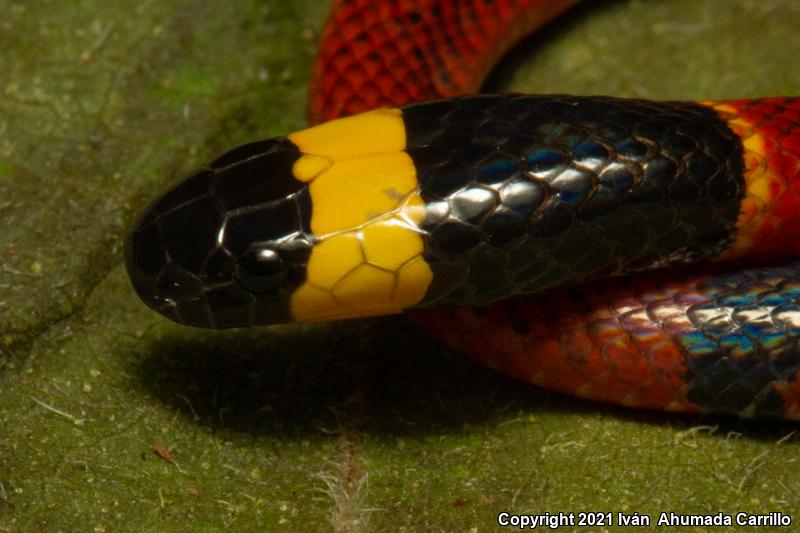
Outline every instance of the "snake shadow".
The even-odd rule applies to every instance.
[[[138,382],[147,394],[198,424],[224,430],[301,439],[339,430],[346,424],[356,424],[361,432],[387,436],[420,436],[462,431],[465,427],[490,426],[521,416],[562,416],[568,424],[571,417],[595,416],[625,419],[645,424],[669,425],[679,430],[702,426],[716,426],[719,436],[734,432],[753,439],[776,440],[795,427],[789,422],[774,421],[756,422],[731,418],[660,413],[604,405],[550,392],[507,377],[449,349],[406,318],[396,317],[317,326],[295,326],[185,335],[180,333],[153,341],[137,366]]]

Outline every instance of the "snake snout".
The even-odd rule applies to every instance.
[[[198,327],[233,327],[281,322],[289,320],[289,301],[292,290],[304,281],[306,265],[314,240],[309,231],[310,203],[306,185],[293,178],[292,167],[300,155],[295,146],[284,139],[270,139],[241,146],[219,157],[208,166],[185,179],[155,202],[140,219],[126,242],[126,265],[131,282],[140,298],[150,307],[177,322]]]

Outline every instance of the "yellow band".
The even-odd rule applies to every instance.
[[[311,229],[318,241],[312,250],[307,267],[307,281],[292,294],[291,313],[295,321],[328,320],[397,313],[422,301],[432,278],[432,271],[423,258],[424,242],[418,225],[425,219],[425,206],[420,196],[415,166],[405,150],[406,135],[402,114],[398,109],[381,109],[332,121],[288,136],[303,154],[294,165],[293,172],[298,180],[308,182],[312,205]]]
[[[712,101],[702,101],[698,103],[712,108],[742,140],[744,151],[744,177],[746,189],[736,224],[737,232],[735,242],[714,260],[721,261],[742,257],[762,238],[765,229],[778,223],[768,207],[773,199],[771,184],[778,181],[767,163],[766,151],[767,147],[764,137],[756,130],[755,125],[741,117],[735,107],[724,102]]]

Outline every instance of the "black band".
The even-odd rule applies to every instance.
[[[556,285],[663,265],[690,262],[720,254],[735,238],[735,225],[744,191],[743,152],[740,139],[713,110],[696,103],[643,101],[600,97],[550,96],[477,96],[404,106],[408,151],[416,166],[428,215],[424,225],[426,250],[425,257],[434,272],[434,280],[421,306],[436,304],[481,304],[514,294],[540,291]]]

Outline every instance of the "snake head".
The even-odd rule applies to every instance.
[[[309,230],[310,204],[307,185],[293,178],[292,167],[300,155],[296,146],[286,139],[279,138],[243,145],[221,156],[174,187],[152,204],[139,219],[125,244],[126,267],[133,286],[144,303],[174,321],[188,325],[213,328],[246,326],[251,324],[289,321],[289,301],[292,290],[304,281],[306,265],[314,240]]]
[[[424,235],[420,225],[427,214],[411,156],[405,151],[406,134],[400,109],[381,109],[319,125],[279,138],[248,144],[226,153],[173,188],[146,210],[126,242],[126,264],[131,282],[141,299],[150,307],[177,322],[195,326],[215,328],[291,322],[319,321],[397,313],[422,301],[433,276],[424,256]]]

